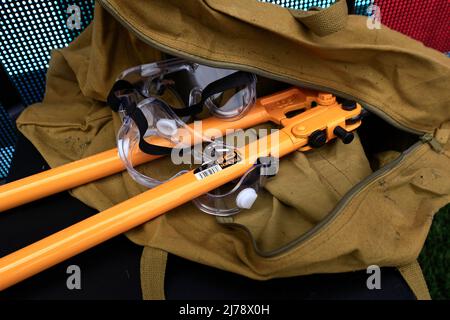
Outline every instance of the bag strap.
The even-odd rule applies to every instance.
[[[347,1],[343,0],[337,0],[334,4],[329,7],[324,9],[316,7],[310,8],[308,11],[289,9],[294,18],[319,36],[325,36],[336,32],[345,28],[347,23],[348,13]]]
[[[167,252],[163,250],[146,246],[145,245],[141,258],[140,266],[141,284],[142,295],[144,300],[165,300],[164,284],[167,260]]]
[[[418,300],[432,300],[424,277],[420,266],[417,260],[413,262],[404,266],[398,267],[398,269],[402,276],[405,280],[415,295]]]

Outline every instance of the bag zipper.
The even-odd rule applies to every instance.
[[[281,76],[254,67],[225,62],[213,61],[189,54],[160,44],[142,33],[124,19],[111,7],[107,1],[100,0],[103,6],[115,19],[119,21],[131,32],[132,32],[145,43],[154,48],[171,55],[201,64],[207,65],[220,68],[229,68],[254,73],[261,76],[278,81],[288,83],[293,85],[319,91],[328,92],[340,97],[353,100],[359,103],[366,109],[379,117],[397,129],[419,136],[419,141],[403,152],[399,157],[362,180],[350,189],[334,208],[323,220],[310,230],[298,238],[280,248],[268,252],[264,252],[259,249],[249,229],[242,225],[235,223],[227,223],[227,225],[234,226],[244,230],[249,234],[256,252],[262,257],[269,258],[282,255],[297,246],[305,242],[316,234],[335,219],[351,200],[367,186],[381,177],[395,167],[401,164],[408,156],[426,143],[429,143],[435,151],[436,142],[432,133],[421,131],[407,127],[392,118],[386,113],[373,105],[342,92],[308,82]]]
[[[285,253],[307,241],[321,231],[325,227],[333,222],[336,218],[352,199],[368,186],[382,177],[396,167],[403,163],[410,154],[414,152],[427,142],[421,139],[406,150],[397,158],[378,170],[374,172],[359,182],[348,191],[341,199],[330,213],[320,222],[311,229],[299,237],[287,244],[275,250],[264,252],[259,249],[256,242],[252,236],[251,237],[253,246],[256,252],[262,257],[269,258],[277,257]],[[228,224],[245,230],[250,235],[252,235],[250,230],[245,226],[235,223],[228,223]]]
[[[369,111],[375,114],[393,126],[403,131],[418,135],[426,134],[427,132],[417,130],[408,127],[391,118],[388,114],[372,105],[360,99],[357,99],[345,93],[309,82],[282,76],[267,72],[263,70],[249,66],[226,62],[222,62],[205,59],[162,45],[159,43],[148,37],[133,26],[110,6],[108,2],[104,0],[100,0],[103,6],[114,18],[120,22],[131,32],[132,32],[145,43],[154,48],[171,55],[197,63],[219,68],[227,68],[250,72],[271,79],[318,91],[328,92],[338,96],[356,101]]]

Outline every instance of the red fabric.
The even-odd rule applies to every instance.
[[[443,52],[450,52],[450,0],[375,0],[375,4],[380,7],[381,15],[381,22],[385,25],[391,28],[407,35],[422,42],[427,46]]]

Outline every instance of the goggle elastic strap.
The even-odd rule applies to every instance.
[[[171,154],[172,148],[151,144],[144,139],[148,126],[147,120],[141,109],[137,107],[135,101],[126,100],[125,96],[137,96],[141,94],[136,90],[132,84],[125,80],[118,80],[113,86],[107,98],[107,102],[113,111],[118,112],[121,106],[123,107],[126,114],[128,116],[134,121],[138,128],[139,132],[139,149],[145,153],[153,155],[166,155]]]
[[[107,102],[113,111],[118,112],[121,106],[123,107],[125,112],[136,124],[140,133],[139,142],[139,147],[142,152],[153,155],[167,155],[171,153],[173,148],[148,143],[144,138],[148,128],[148,122],[142,110],[138,108],[134,99],[130,99],[124,98],[128,96],[136,97],[141,96],[140,92],[129,82],[125,80],[116,81],[107,97]],[[251,73],[239,71],[215,81],[206,86],[202,92],[202,97],[200,102],[186,108],[178,109],[169,107],[178,117],[192,116],[202,112],[205,101],[209,98],[219,93],[235,88],[251,85],[255,76]]]

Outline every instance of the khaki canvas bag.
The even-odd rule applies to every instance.
[[[425,241],[435,212],[450,202],[450,62],[444,55],[384,26],[380,29],[368,29],[366,17],[348,15],[345,1],[339,1],[327,9],[307,12],[292,10],[254,0],[203,0],[189,1],[159,0],[149,1],[101,0],[96,4],[94,22],[67,48],[53,51],[44,101],[27,108],[17,121],[18,128],[37,148],[52,168],[114,147],[120,119],[105,103],[107,95],[119,73],[130,67],[174,56],[213,66],[250,71],[258,75],[258,96],[263,96],[291,85],[316,89],[359,101],[371,114],[353,143],[347,146],[336,140],[322,148],[308,152],[298,152],[282,158],[278,175],[269,180],[254,207],[232,218],[218,219],[202,213],[189,203],[128,232],[129,239],[144,247],[141,263],[141,279],[144,298],[164,299],[164,275],[167,252],[204,264],[260,280],[318,273],[334,273],[366,269],[370,265],[398,267],[419,299],[430,298],[416,259]],[[104,210],[145,190],[124,172],[71,190],[72,195],[98,210]],[[178,171],[167,158],[140,166],[141,170],[158,178]]]

